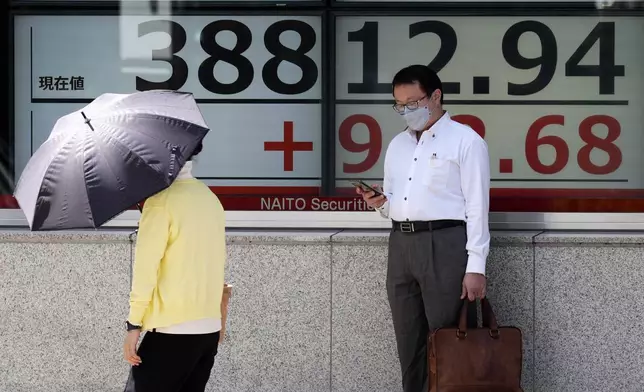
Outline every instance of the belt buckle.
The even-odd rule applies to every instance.
[[[400,225],[401,232],[408,233],[414,232],[415,230],[414,223],[412,222],[401,222]]]

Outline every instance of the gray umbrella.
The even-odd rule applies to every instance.
[[[148,197],[168,187],[176,177],[188,157],[209,131],[192,94],[161,90],[129,94],[104,94],[79,111],[66,115],[57,121],[49,137],[32,156],[21,176],[15,191],[15,196],[30,225],[31,230],[56,230],[98,227]]]

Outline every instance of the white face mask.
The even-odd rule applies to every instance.
[[[428,122],[431,116],[431,112],[427,106],[423,106],[413,110],[406,108],[405,109],[404,113],[401,114],[404,118],[408,126],[411,130],[418,131],[422,130]]]

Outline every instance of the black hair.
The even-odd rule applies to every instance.
[[[423,65],[412,65],[402,69],[395,74],[392,83],[392,93],[394,87],[401,85],[418,83],[422,90],[429,96],[437,89],[441,91],[440,103],[443,104],[443,94],[442,83],[436,72],[432,70],[429,66]]]
[[[190,161],[201,152],[203,148],[203,144],[202,141],[200,141],[195,148],[191,155],[188,157],[187,161]]]

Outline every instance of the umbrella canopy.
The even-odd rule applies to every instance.
[[[31,230],[56,230],[98,227],[142,200],[168,187],[174,180],[190,155],[209,131],[192,94],[162,90],[154,90],[130,94],[104,94],[82,109],[60,118],[56,123],[49,137],[34,154],[23,171],[14,195],[28,220]]]

